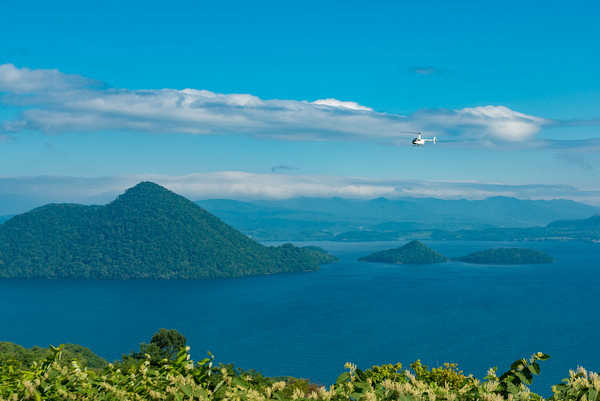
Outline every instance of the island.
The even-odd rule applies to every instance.
[[[238,231],[191,201],[152,182],[142,182],[126,191],[110,204],[99,206],[90,206],[75,204],[50,204],[13,217],[0,225],[0,278],[144,279],[191,279],[228,277],[317,270],[321,264],[337,260],[321,248],[313,247],[304,248],[288,244],[275,247],[264,246]]]
[[[538,250],[525,248],[494,248],[472,253],[462,257],[454,258],[452,259],[464,262],[478,264],[545,264],[554,262],[553,258],[547,254]]]
[[[369,255],[359,258],[358,261],[365,262],[373,262],[399,264],[430,264],[446,262],[447,258],[439,253],[428,247],[418,241],[414,240],[401,247],[390,249],[373,253]]]

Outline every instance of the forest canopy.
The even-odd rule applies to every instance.
[[[418,241],[414,240],[401,247],[377,252],[362,257],[358,259],[359,261],[374,262],[401,264],[424,264],[441,263],[447,261],[446,257],[442,255]]]
[[[249,238],[187,199],[151,182],[142,182],[124,193],[114,201],[104,206],[88,206],[73,204],[49,204],[12,218],[0,226],[0,278],[62,278],[117,279],[147,278],[158,279],[191,279],[221,277],[236,277],[249,275],[317,270],[319,265],[337,260],[318,247],[300,248],[287,244],[277,247],[266,247]]]

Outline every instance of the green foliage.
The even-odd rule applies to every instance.
[[[31,368],[34,363],[39,363],[53,353],[50,348],[46,348],[35,346],[29,349],[13,343],[7,342],[0,342],[0,363],[10,361],[24,368]],[[77,361],[80,366],[94,369],[104,368],[108,363],[107,361],[95,354],[88,348],[75,344],[65,344],[63,347],[61,363],[65,364],[69,364],[73,361]]]
[[[530,264],[553,263],[552,257],[538,250],[522,248],[498,248],[472,253],[466,256],[453,259],[470,263],[485,264]],[[403,264],[421,264],[440,263],[448,260],[444,256],[434,251],[418,241],[412,241],[401,247],[377,252],[357,259],[361,261]]]
[[[151,364],[156,365],[164,359],[171,360],[176,359],[178,354],[181,349],[185,348],[186,344],[186,338],[175,329],[169,329],[161,328],[158,332],[154,333],[149,343],[141,343],[137,352],[132,351],[127,355],[123,355],[121,366],[126,369],[132,365],[137,363],[141,360],[149,360]]]
[[[401,247],[377,252],[376,252],[358,259],[359,261],[376,262],[400,264],[426,264],[439,263],[447,261],[446,257],[440,254],[418,241],[412,241]]]
[[[538,250],[522,248],[498,248],[496,249],[490,249],[470,254],[456,259],[464,262],[482,264],[536,264],[553,263],[552,257]]]
[[[265,247],[239,232],[187,199],[150,182],[141,182],[106,206],[88,206],[68,204],[47,205],[10,219],[0,226],[0,278],[72,278],[119,279],[142,278],[165,279],[191,279],[217,277],[235,277],[248,275],[315,270],[322,264],[336,259],[322,250],[298,248],[288,244],[280,247]]]
[[[525,389],[532,383],[534,375],[539,375],[540,371],[540,367],[537,361],[543,361],[549,359],[548,355],[538,352],[532,356],[529,360],[523,359],[518,360],[511,364],[510,369],[498,378],[496,375],[496,368],[493,368],[488,374],[487,379],[497,383],[496,392],[504,397],[516,396]],[[531,392],[531,398],[537,400],[542,398],[538,395]]]
[[[336,382],[328,388],[316,385],[304,379],[266,377],[253,370],[247,371],[236,368],[231,364],[214,366],[212,355],[196,363],[190,359],[189,347],[183,348],[171,359],[165,358],[153,364],[150,355],[126,367],[110,364],[100,370],[90,370],[81,366],[77,360],[64,364],[64,346],[51,348],[45,358],[26,367],[9,360],[0,360],[0,400],[102,400],[141,400],[160,399],[178,401],[188,400],[291,401],[307,399],[329,401],[459,400],[463,401],[540,400],[540,396],[531,392],[527,386],[540,371],[538,362],[547,359],[547,355],[538,352],[528,360],[521,359],[512,364],[509,370],[498,378],[495,368],[490,370],[482,382],[464,374],[455,364],[447,364],[430,370],[418,360],[410,366],[414,370],[401,372],[402,364],[374,366],[363,372],[351,363],[346,364],[348,370],[340,375]],[[551,400],[598,400],[599,376],[580,368],[552,389],[554,394]],[[163,338],[170,337],[162,333]]]
[[[374,365],[371,369],[367,369],[365,372],[366,376],[372,380],[374,384],[379,384],[386,380],[389,380],[397,382],[406,380],[405,374],[401,371],[402,367],[401,362],[396,364],[385,364],[380,366]]]
[[[427,366],[421,364],[420,360],[417,360],[410,366],[415,372],[417,379],[429,384],[434,383],[438,386],[449,388],[453,390],[458,390],[469,384],[474,384],[474,380],[472,376],[466,376],[458,369],[458,365],[455,363],[445,363],[440,367],[429,370]]]
[[[150,343],[151,345],[155,345],[159,351],[159,355],[164,358],[171,359],[175,359],[179,351],[186,346],[186,338],[174,328],[169,330],[162,328],[152,336]]]
[[[600,400],[600,376],[598,373],[590,372],[580,366],[576,371],[570,371],[569,378],[565,378],[562,383],[553,386],[552,390],[554,394],[554,398],[558,400],[573,401],[578,400],[595,401]]]

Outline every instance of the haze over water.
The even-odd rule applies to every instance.
[[[557,383],[579,365],[594,371],[600,370],[600,354],[594,335],[600,331],[597,285],[600,278],[600,245],[587,243],[539,243],[453,242],[425,242],[446,256],[460,256],[473,251],[502,246],[524,246],[539,249],[553,256],[557,262],[549,265],[511,266],[478,266],[454,262],[424,266],[357,263],[356,258],[374,251],[398,246],[403,243],[341,243],[327,242],[309,243],[323,247],[340,258],[340,262],[324,266],[318,272],[247,277],[236,279],[173,281],[132,280],[128,281],[0,280],[0,339],[29,347],[70,342],[85,345],[107,360],[114,360],[145,342],[161,327],[176,328],[187,337],[194,359],[199,360],[210,350],[218,362],[231,363],[246,369],[254,368],[269,376],[289,375],[308,378],[320,384],[331,384],[343,370],[343,364],[349,360],[365,370],[374,364],[402,362],[405,367],[418,358],[430,366],[455,361],[463,371],[482,378],[488,368],[497,363],[501,373],[516,359],[541,351],[551,355],[551,359],[541,364],[541,376],[535,379],[532,388],[548,395],[551,385]]]

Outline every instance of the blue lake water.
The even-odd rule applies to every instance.
[[[555,264],[522,266],[479,266],[455,262],[433,265],[393,265],[355,262],[359,256],[404,244],[385,242],[353,243],[318,242],[297,244],[321,246],[340,258],[340,262],[324,266],[317,272],[213,280],[167,281],[0,280],[0,340],[15,342],[27,347],[70,342],[84,345],[109,360],[114,360],[145,342],[161,327],[177,329],[187,337],[194,359],[202,359],[210,350],[218,362],[234,362],[236,366],[256,369],[270,376],[289,375],[308,378],[322,384],[331,384],[343,370],[344,363],[350,361],[365,369],[375,364],[402,362],[405,367],[418,358],[431,366],[455,361],[463,371],[483,378],[487,369],[497,363],[500,373],[517,359],[542,350],[552,358],[542,364],[542,374],[534,383],[533,389],[548,395],[550,387],[579,365],[594,371],[600,371],[600,244],[582,243],[552,243],[446,242],[424,241],[427,245],[447,256],[459,256],[486,248],[524,246],[541,250],[555,257]]]

